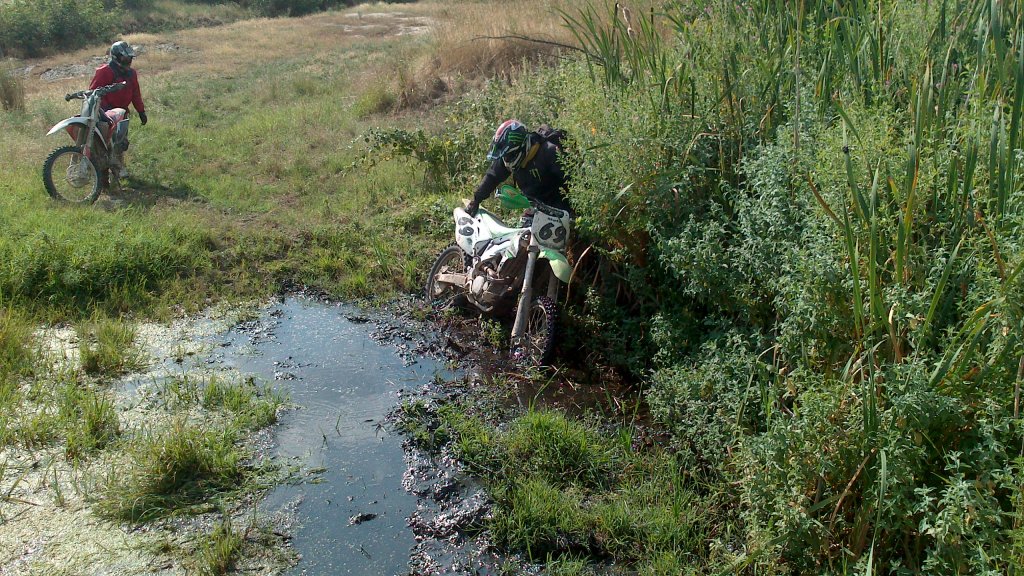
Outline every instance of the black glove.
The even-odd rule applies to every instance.
[[[142,125],[146,125],[148,120],[146,113],[143,111],[138,112],[141,122]]]
[[[478,204],[475,200],[471,200],[466,206],[465,211],[471,216],[475,216],[478,210]]]

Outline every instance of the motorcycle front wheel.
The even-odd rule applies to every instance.
[[[55,149],[46,159],[43,166],[43,177],[44,185],[48,193],[54,200],[77,204],[85,204],[95,202],[101,190],[101,183],[99,171],[93,162],[82,153],[82,148],[78,146],[65,146]]]
[[[466,255],[459,246],[449,246],[438,255],[428,274],[425,286],[425,297],[428,304],[435,310],[441,310],[453,307],[463,307],[466,302],[463,292],[452,286],[440,284],[436,280],[438,275],[448,273],[461,273],[466,271]]]
[[[524,364],[538,366],[546,364],[550,359],[553,352],[556,334],[557,306],[552,300],[545,296],[541,296],[533,299],[528,310],[524,334],[517,342],[513,342],[512,356],[515,360]]]

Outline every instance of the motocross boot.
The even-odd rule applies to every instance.
[[[127,136],[128,128],[128,122],[125,120],[118,124],[114,137],[112,160],[112,168],[117,170],[117,176],[122,179],[129,177],[125,162],[124,155],[129,147],[129,141]]]

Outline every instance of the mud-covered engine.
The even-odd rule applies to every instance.
[[[473,264],[469,271],[468,289],[470,299],[485,312],[496,313],[511,309],[515,304],[517,293],[515,287],[519,286],[526,266],[529,241],[529,234],[523,234],[518,239],[519,243],[518,247],[511,245],[516,239],[510,237],[489,239],[481,242],[474,246]]]

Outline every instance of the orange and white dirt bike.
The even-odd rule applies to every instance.
[[[103,96],[126,87],[124,83],[116,83],[90,90],[81,91],[66,95],[64,100],[80,99],[84,101],[79,115],[65,119],[51,128],[47,136],[65,130],[75,143],[60,147],[50,153],[43,165],[43,181],[48,194],[57,201],[85,204],[94,202],[102,191],[112,185],[116,189],[120,189],[120,172],[124,167],[123,154],[128,145],[128,112],[121,107],[103,111],[100,105]]]
[[[517,362],[530,365],[541,365],[550,361],[556,337],[557,298],[561,284],[569,281],[571,273],[566,254],[573,217],[569,212],[529,200],[512,186],[503,186],[497,196],[506,208],[527,210],[530,215],[516,227],[508,227],[493,214],[481,208],[472,216],[459,206],[453,210],[456,243],[440,253],[429,272],[425,288],[427,302],[432,308],[471,307],[491,316],[507,316],[513,313],[515,318],[511,333],[512,355]]]

